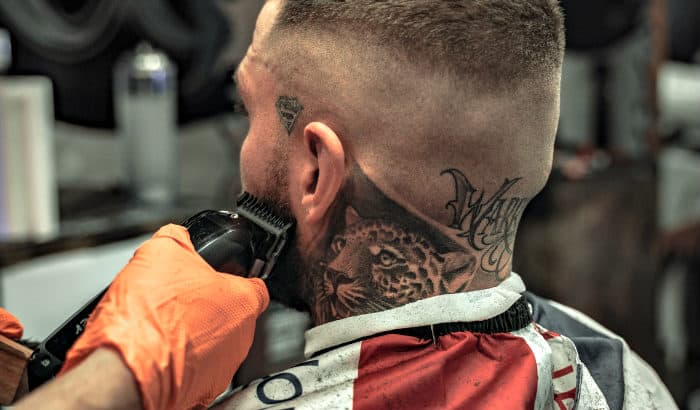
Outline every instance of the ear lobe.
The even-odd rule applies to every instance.
[[[303,142],[309,163],[306,174],[303,178],[304,182],[302,204],[305,210],[305,223],[310,224],[321,222],[335,201],[344,181],[345,175],[345,153],[343,145],[335,131],[325,124],[320,122],[311,122],[304,128],[303,137]]]

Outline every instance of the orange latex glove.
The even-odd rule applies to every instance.
[[[4,309],[0,307],[0,334],[10,339],[17,340],[21,338],[23,333],[23,328],[17,318]]]
[[[118,352],[135,378],[140,390],[142,403],[145,409],[176,409],[205,408],[219,394],[225,390],[235,372],[247,354],[252,343],[256,318],[268,307],[269,295],[261,279],[248,279],[216,272],[196,253],[185,228],[175,225],[167,225],[141,246],[127,265],[117,276],[89,319],[85,330],[68,354],[61,375],[76,366],[91,353],[101,347],[109,347]]]

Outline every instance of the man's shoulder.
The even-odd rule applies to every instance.
[[[582,312],[562,304],[538,296],[526,291],[525,296],[532,309],[533,319],[538,325],[564,336],[573,342],[580,358],[603,393],[610,408],[623,408],[634,402],[646,402],[651,408],[655,408],[654,403],[660,404],[660,408],[672,408],[676,407],[668,391],[654,370],[629,347],[625,340]]]
[[[408,393],[416,391],[438,391],[446,385],[464,384],[462,389],[449,388],[442,393],[460,391],[478,408],[505,397],[516,407],[517,400],[535,395],[539,403],[550,403],[555,400],[567,403],[567,407],[613,409],[634,408],[636,403],[645,403],[646,408],[676,408],[662,383],[651,369],[629,349],[621,338],[578,311],[526,292],[525,297],[535,319],[518,331],[494,334],[463,332],[448,336],[442,341],[450,345],[436,348],[433,341],[423,341],[390,332],[341,344],[317,353],[308,360],[294,367],[252,382],[229,393],[218,409],[258,409],[279,406],[285,408],[383,408],[377,400],[393,397],[392,408],[420,408],[420,397]],[[492,351],[473,348],[478,339],[485,346],[495,346],[500,353],[495,357]],[[512,377],[506,382],[495,375],[515,372],[521,377]],[[511,391],[510,395],[489,395],[506,390]]]
[[[583,338],[590,338],[614,340],[620,342],[624,342],[622,338],[585,314],[575,309],[551,300],[538,296],[531,292],[525,292],[524,295],[529,304],[532,308],[532,313],[534,321],[543,326],[549,329],[570,337]]]

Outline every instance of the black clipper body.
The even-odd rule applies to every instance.
[[[237,212],[204,210],[181,223],[189,232],[191,241],[199,254],[217,271],[241,276],[267,278],[284,248],[292,231],[293,222],[276,214],[263,203],[245,191],[237,200]],[[35,350],[28,364],[27,370],[30,391],[52,378],[58,373],[65,359],[66,354],[83,331],[90,315],[106,291],[106,289],[92,299],[47,337]]]
[[[192,243],[199,254],[217,271],[246,277],[252,262],[252,248],[251,243],[253,235],[253,228],[249,222],[235,213],[224,211],[205,210],[184,221],[181,225],[188,229]]]

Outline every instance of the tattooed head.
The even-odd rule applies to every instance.
[[[240,94],[250,116],[250,127],[241,150],[241,176],[244,189],[267,200],[298,220],[297,233],[267,284],[273,298],[312,312],[318,323],[387,308],[436,295],[495,286],[510,274],[516,230],[526,204],[544,185],[551,167],[554,136],[558,122],[559,86],[563,45],[562,20],[556,0],[412,1],[343,1],[267,0],[260,15],[252,44],[236,72]],[[354,36],[359,26],[365,36]]]

